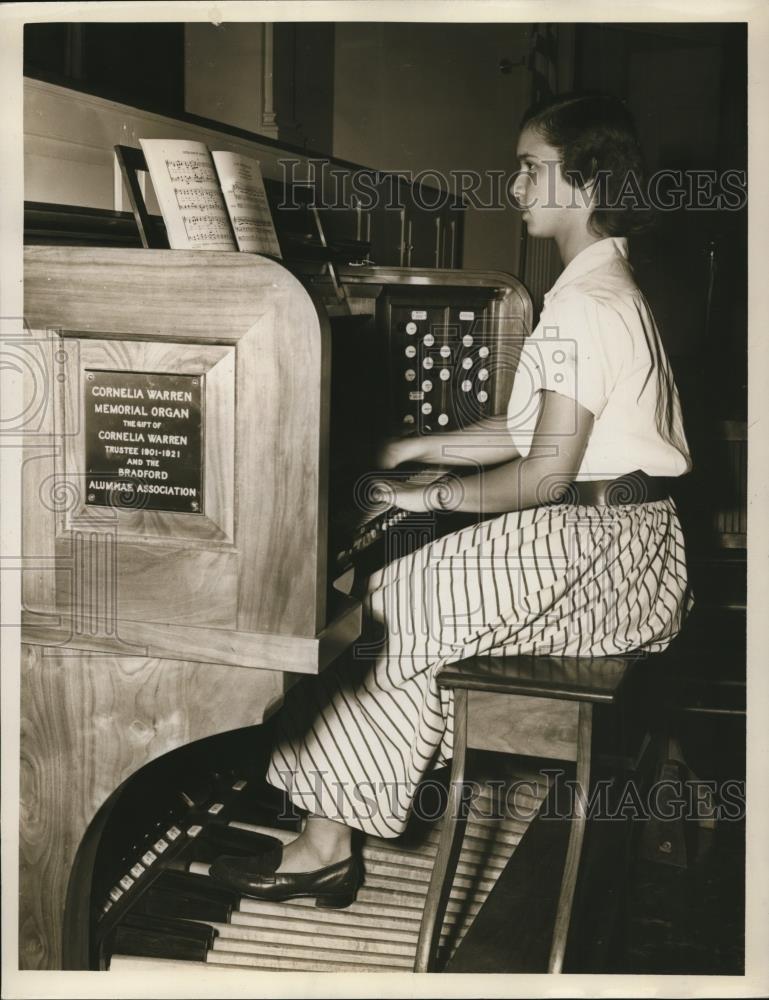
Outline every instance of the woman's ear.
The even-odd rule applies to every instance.
[[[597,182],[594,178],[579,186],[575,185],[573,189],[572,204],[576,207],[587,210],[592,214],[597,206],[597,199],[599,191]]]
[[[589,163],[585,164],[586,170],[581,166],[575,169],[563,171],[563,177],[571,184],[573,191],[572,203],[578,207],[594,209],[598,207],[596,200],[600,193],[601,183],[598,162],[595,157],[591,157]]]

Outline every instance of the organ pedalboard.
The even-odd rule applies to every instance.
[[[356,901],[344,910],[317,909],[312,898],[277,903],[249,899],[215,882],[208,874],[210,864],[219,854],[255,855],[293,838],[300,829],[302,820],[282,795],[257,778],[234,779],[232,774],[215,774],[180,795],[187,809],[174,811],[174,822],[161,814],[144,839],[133,837],[130,849],[99,878],[100,909],[94,935],[97,952],[93,966],[114,972],[165,971],[190,967],[191,962],[217,967],[286,971],[412,971],[417,938],[440,829],[439,815],[447,797],[445,772],[419,795],[424,817],[413,816],[406,832],[394,841],[371,836],[361,838],[365,879]],[[462,847],[441,939],[443,957],[455,953],[524,833],[531,818],[496,814],[506,790],[481,786]],[[547,783],[532,769],[506,779],[529,790],[524,797],[533,818],[545,798]]]
[[[201,780],[188,779],[181,788],[164,793],[177,801],[169,807],[158,808],[154,819],[144,813],[141,828],[122,840],[130,845],[115,858],[103,865],[94,884],[96,966],[106,968],[113,953],[203,962],[215,939],[217,931],[209,924],[228,921],[240,897],[194,871],[204,869],[220,854],[260,854],[275,845],[272,838],[238,826],[243,818],[266,817],[276,830],[297,830],[300,822],[297,813],[284,812],[265,784],[229,773],[211,773]]]

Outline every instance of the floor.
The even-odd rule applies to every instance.
[[[624,913],[625,939],[618,953],[619,971],[646,973],[740,975],[744,968],[745,820],[738,800],[729,810],[734,818],[724,815],[711,831],[689,821],[684,829],[691,861],[686,869],[645,860],[636,853],[630,872]],[[691,719],[685,744],[685,757],[699,778],[712,780],[725,792],[728,782],[744,782],[744,719],[729,717],[722,719]]]

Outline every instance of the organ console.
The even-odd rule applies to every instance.
[[[153,822],[128,868],[108,885],[94,885],[94,863],[103,836],[132,776],[171,751],[208,737],[262,724],[280,705],[285,692],[301,675],[320,671],[354,642],[361,631],[360,604],[332,583],[365,552],[390,537],[420,545],[443,528],[434,514],[408,519],[402,512],[377,509],[365,492],[381,437],[395,432],[436,433],[504,409],[521,343],[531,324],[531,304],[524,288],[509,274],[352,266],[338,269],[343,299],[320,269],[293,270],[269,258],[235,253],[34,246],[25,255],[25,337],[16,345],[27,374],[23,513],[24,531],[20,873],[20,967],[29,969],[98,968],[103,959],[98,921],[111,911],[111,934],[126,946],[166,919],[178,931],[162,902],[171,883],[194,896],[191,872],[183,886],[170,861],[196,835],[209,845],[229,836],[218,817],[236,808],[244,779],[233,773]],[[192,946],[177,932],[179,954],[190,955],[211,937],[201,930]]]

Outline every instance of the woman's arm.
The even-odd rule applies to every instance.
[[[538,419],[530,451],[527,457],[520,456],[496,468],[457,480],[442,491],[431,488],[408,486],[387,479],[381,485],[382,493],[396,506],[406,510],[419,511],[434,509],[489,513],[512,511],[540,505],[555,499],[558,484],[567,484],[576,477],[594,421],[593,413],[572,399],[553,391],[543,391]]]
[[[519,453],[510,436],[505,415],[483,419],[459,431],[411,436],[393,439],[386,443],[379,456],[380,468],[393,468],[404,462],[458,466],[492,465],[512,461]]]

